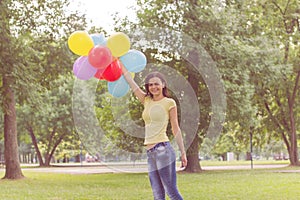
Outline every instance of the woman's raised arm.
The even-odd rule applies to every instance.
[[[137,84],[132,77],[132,76],[122,64],[122,70],[124,78],[125,78],[129,85],[132,90],[137,98],[138,98],[141,103],[144,103],[145,96],[146,94]]]

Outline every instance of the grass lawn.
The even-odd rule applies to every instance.
[[[4,180],[0,180],[0,199],[7,200],[22,200],[26,199],[31,200],[98,200],[152,200],[152,195],[147,174],[143,173],[131,174],[127,173],[119,174],[100,174],[78,175],[51,173],[23,171],[26,178],[18,181]],[[300,198],[300,173],[282,173],[278,171],[282,169],[271,169],[267,170],[263,170],[207,171],[197,174],[178,173],[178,187],[185,200],[256,200],[295,200]],[[0,171],[0,176],[3,177],[4,173]],[[294,168],[284,168],[291,170]]]
[[[219,161],[203,160],[205,161],[201,161],[201,166],[237,166],[246,165],[250,166],[251,162],[252,161],[239,160],[238,162],[237,160],[231,161]],[[279,161],[273,160],[253,160],[253,165],[276,165],[289,164],[289,161],[287,160],[277,160]]]

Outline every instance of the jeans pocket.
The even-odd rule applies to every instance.
[[[167,148],[164,146],[159,146],[159,148],[158,146],[156,150],[159,152],[163,151]]]
[[[170,165],[171,164],[173,159],[172,158],[172,153],[168,147],[164,146],[159,151],[158,148],[156,154],[157,158],[156,156],[156,161],[158,169],[161,169],[166,167]]]
[[[168,147],[166,146],[161,146],[156,149],[156,154],[158,159],[163,159],[161,160],[168,159],[170,156],[170,151]]]

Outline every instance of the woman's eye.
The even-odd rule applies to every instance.
[[[149,84],[150,88],[152,86],[159,86],[161,84],[157,83],[151,83]]]

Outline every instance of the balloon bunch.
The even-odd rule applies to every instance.
[[[128,36],[122,32],[118,32],[111,35],[106,39],[103,34],[93,34],[89,35],[86,31],[75,31],[68,37],[68,45],[70,50],[75,54],[81,56],[73,63],[73,74],[79,79],[84,80],[88,80],[94,77],[98,79],[107,81],[109,93],[116,97],[121,97],[127,94],[130,88],[126,80],[122,75],[122,65],[130,72],[134,75],[134,73],[142,71],[145,67],[147,63],[146,56],[141,52],[130,48],[130,41]]]

